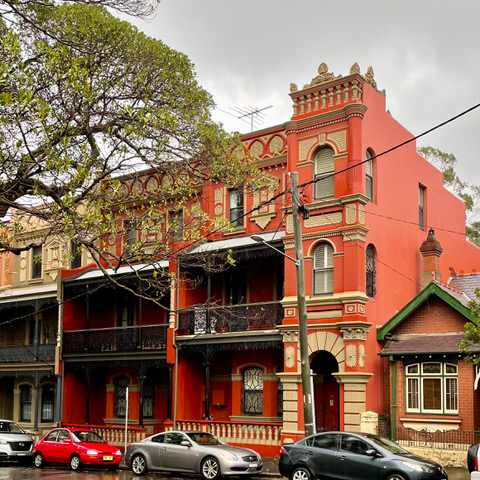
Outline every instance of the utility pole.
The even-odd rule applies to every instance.
[[[310,370],[308,348],[308,335],[307,316],[305,286],[305,276],[303,250],[302,232],[299,205],[298,172],[291,172],[292,192],[292,212],[296,261],[298,314],[299,324],[300,358],[301,364],[301,374],[303,394],[304,413],[305,435],[308,436],[314,434],[313,410],[312,395],[310,379]]]

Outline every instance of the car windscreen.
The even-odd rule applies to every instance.
[[[26,433],[23,429],[23,428],[13,422],[0,422],[0,433],[24,434]]]
[[[92,431],[73,431],[75,432],[71,432],[76,443],[107,443],[101,437],[94,432]]]
[[[221,440],[214,435],[208,433],[202,432],[186,432],[187,436],[192,440],[198,444],[203,445],[227,445],[227,443]]]
[[[368,435],[367,438],[374,443],[378,445],[391,453],[396,454],[409,454],[409,452],[394,442],[386,438],[373,435]]]

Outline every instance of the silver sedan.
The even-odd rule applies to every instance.
[[[171,431],[153,435],[139,442],[132,443],[128,448],[125,458],[126,465],[131,468],[136,475],[144,475],[150,470],[169,472],[198,473],[202,475],[205,480],[215,480],[222,476],[239,476],[250,477],[262,473],[263,461],[260,455],[252,449],[231,446],[210,433],[198,431]]]

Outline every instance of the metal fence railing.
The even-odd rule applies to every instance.
[[[432,448],[442,450],[468,450],[469,446],[476,443],[480,443],[480,432],[455,430],[445,431],[441,431],[430,429],[415,430],[408,428],[396,428],[394,438],[390,433],[389,437],[394,439],[400,445],[408,449],[408,447],[417,447]]]

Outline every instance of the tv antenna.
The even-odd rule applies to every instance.
[[[254,128],[258,128],[266,117],[263,111],[273,107],[274,106],[270,106],[259,108],[250,106],[241,108],[237,107],[229,107],[234,113],[222,110],[221,111],[230,115],[234,116],[238,119],[243,121],[249,124],[252,132]],[[249,120],[246,119],[249,118]]]

